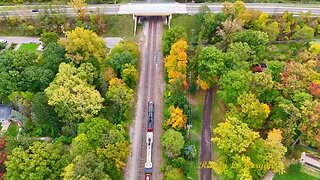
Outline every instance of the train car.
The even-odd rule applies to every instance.
[[[145,180],[151,180],[152,174],[145,174]]]
[[[146,156],[145,169],[145,173],[148,174],[152,174],[152,153],[153,137],[153,132],[147,132],[147,142],[146,140],[147,144],[147,152]]]
[[[151,101],[149,101],[148,104],[148,119],[147,128],[147,132],[153,132],[154,122],[154,103]]]

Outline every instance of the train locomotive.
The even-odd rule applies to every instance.
[[[146,156],[145,169],[145,180],[151,180],[152,170],[152,152],[153,138],[154,120],[154,102],[150,101],[148,103],[148,114],[147,127],[146,144],[147,146],[146,150],[147,150]]]

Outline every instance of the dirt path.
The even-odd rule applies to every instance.
[[[211,126],[211,115],[213,99],[214,90],[215,89],[211,88],[206,91],[204,106],[203,109],[203,114],[202,129],[201,138],[200,157],[200,165],[202,161],[206,163],[203,164],[205,164],[209,161],[211,161],[212,148],[211,143],[211,131],[212,133]],[[200,180],[211,180],[212,174],[212,169],[205,168],[201,168],[200,171]]]

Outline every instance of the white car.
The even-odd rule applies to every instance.
[[[7,40],[0,39],[0,43],[7,43]]]

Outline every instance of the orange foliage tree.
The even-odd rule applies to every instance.
[[[173,44],[169,55],[166,57],[165,62],[165,68],[166,68],[169,80],[170,85],[171,84],[180,77],[184,78],[183,79],[183,83],[186,87],[187,83],[186,78],[187,58],[187,54],[186,51],[188,47],[187,42],[183,40],[180,40]]]

